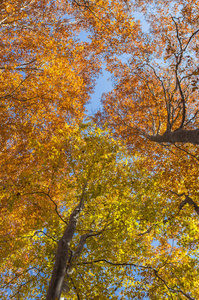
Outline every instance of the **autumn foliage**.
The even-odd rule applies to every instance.
[[[63,297],[69,299],[199,299],[198,219],[199,215],[198,183],[199,107],[198,101],[199,55],[199,4],[197,0],[166,1],[118,0],[108,1],[72,0],[68,1],[32,0],[5,0],[0,3],[1,52],[0,57],[0,174],[1,248],[0,263],[1,299],[39,299],[54,300]],[[109,71],[113,88],[111,92],[102,94],[102,108],[91,118],[87,118],[86,104],[90,101],[99,75],[104,67]]]

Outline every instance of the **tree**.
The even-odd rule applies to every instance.
[[[163,190],[162,194],[159,188],[162,178],[147,171],[138,157],[133,160],[128,154],[125,147],[111,137],[107,132],[88,124],[79,127],[67,125],[53,136],[49,144],[43,145],[35,139],[29,145],[35,155],[31,166],[21,172],[9,195],[4,194],[3,209],[2,237],[5,245],[1,257],[1,271],[3,283],[2,299],[19,299],[23,298],[44,299],[47,291],[47,299],[55,299],[65,295],[69,299],[108,299],[112,297],[120,299],[117,290],[126,298],[142,299],[147,296],[151,299],[161,297],[177,299],[184,295],[188,300],[198,296],[197,282],[198,278],[197,232],[197,216],[193,214],[188,215],[184,208],[188,199],[179,203],[171,200],[177,196],[171,193],[169,202]]]
[[[8,1],[4,1],[0,7],[2,20],[1,21],[1,37],[2,45],[0,70],[1,74],[1,114],[0,118],[1,152],[1,166],[6,167],[7,177],[9,172],[12,174],[17,167],[15,164],[15,158],[20,156],[23,165],[29,154],[26,149],[30,139],[36,136],[40,142],[47,143],[54,131],[58,128],[62,128],[65,123],[76,123],[81,122],[84,116],[84,105],[89,99],[93,89],[94,83],[100,67],[100,62],[97,66],[98,59],[92,53],[90,44],[78,41],[74,36],[78,35],[79,29],[77,25],[73,24],[64,7],[53,1],[41,0],[43,1],[29,1],[20,0],[12,2]],[[4,183],[6,178],[1,178]]]
[[[199,32],[198,21],[194,22],[190,20],[190,10],[195,7],[195,3],[186,4],[175,7],[175,1],[167,1],[169,6],[165,8],[165,3],[156,2],[150,7],[150,1],[146,1],[146,4],[141,7],[144,11],[148,22],[149,30],[142,37],[145,48],[140,50],[141,53],[139,57],[132,54],[127,63],[120,60],[114,64],[110,64],[109,70],[116,76],[115,85],[115,89],[104,97],[103,101],[104,109],[104,118],[110,120],[111,125],[119,136],[125,136],[131,144],[135,143],[139,137],[158,143],[189,143],[198,145],[199,141],[198,122],[198,106],[197,102],[198,94],[198,89],[197,84],[199,72],[198,67],[198,48],[197,41]],[[133,142],[130,140],[133,136]]]
[[[14,186],[17,185],[20,174],[31,166],[35,156],[28,144],[37,137],[37,141],[43,144],[48,144],[51,140],[53,134],[57,129],[65,127],[65,123],[72,124],[77,124],[84,119],[84,104],[89,100],[100,65],[94,65],[98,60],[90,50],[90,45],[77,40],[76,36],[79,31],[78,26],[73,23],[60,4],[53,1],[29,1],[19,0],[17,1],[5,1],[0,5],[1,15],[1,33],[2,48],[0,60],[1,84],[0,91],[1,95],[0,136],[1,149],[0,154],[0,187],[3,199],[14,192]]]
[[[101,292],[109,293],[115,289],[114,287],[106,291],[106,283],[100,283],[101,279],[99,274],[99,286],[88,291],[85,285],[80,292],[76,285],[82,285],[81,281],[77,284],[75,278],[82,267],[78,265],[78,260],[86,242],[88,242],[83,256],[88,261],[94,257],[100,259],[103,251],[107,253],[106,258],[114,259],[114,252],[118,250],[117,243],[124,243],[124,232],[119,240],[112,235],[115,230],[120,230],[122,222],[126,219],[130,208],[134,214],[130,201],[131,182],[129,176],[130,168],[122,159],[121,146],[113,140],[107,139],[107,135],[98,129],[88,129],[88,124],[83,130],[67,127],[63,130],[59,130],[58,134],[53,137],[50,144],[45,147],[36,140],[32,141],[30,147],[34,153],[34,160],[30,168],[21,173],[11,195],[5,202],[7,214],[3,221],[3,232],[8,232],[4,239],[6,246],[2,256],[2,274],[6,277],[5,286],[5,300],[8,287],[12,292],[9,298],[25,298],[31,295],[35,299],[40,299],[40,294],[43,286],[47,286],[46,280],[51,272],[56,252],[55,271],[60,263],[61,276],[53,271],[52,278],[46,299],[54,299],[59,298],[62,291],[62,284],[58,281],[65,279],[65,288],[68,292],[68,286],[72,285],[76,294],[94,296]],[[84,276],[90,284],[96,282],[88,268],[83,268]],[[123,250],[117,254],[117,259],[123,259]],[[98,238],[103,235],[100,248],[97,244]],[[73,268],[78,269],[74,277],[70,274]],[[103,268],[100,264],[96,271],[104,273]],[[107,277],[114,283],[114,279],[108,272]],[[57,282],[59,287],[51,286]],[[103,245],[110,245],[110,250]],[[73,298],[74,291],[71,291],[71,298]],[[15,226],[23,222],[23,226]],[[57,241],[59,246],[56,254]],[[110,238],[115,242],[110,244]],[[13,249],[8,254],[9,247]],[[9,268],[9,275],[5,274]],[[128,207],[124,204],[129,201]],[[114,244],[116,249],[111,250]]]
[[[198,72],[198,1],[183,1],[112,1],[18,1],[13,2],[6,0],[0,6],[2,19],[1,24],[2,47],[1,58],[1,125],[0,129],[1,143],[0,163],[2,232],[1,236],[4,246],[2,253],[1,275],[3,294],[3,299],[16,299],[32,297],[32,299],[59,299],[61,294],[70,299],[157,299],[198,299],[198,293],[198,165],[198,89],[197,84]],[[96,119],[104,130],[92,125],[82,124],[85,114],[85,105],[89,100],[102,64],[113,74],[114,91],[103,96],[103,111],[98,113]],[[88,35],[88,42],[79,41],[77,35],[84,30]],[[147,29],[133,14],[140,10]]]

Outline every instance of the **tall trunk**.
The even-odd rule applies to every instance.
[[[67,244],[62,237],[60,241],[59,240],[58,248],[56,256],[56,260],[54,266],[50,282],[46,298],[46,300],[59,300],[61,296],[62,289],[64,281],[67,263],[69,257],[68,256],[68,246]]]
[[[168,131],[166,132],[162,135],[154,135],[156,136],[147,135],[147,138],[152,141],[160,143],[166,142],[164,143],[178,143],[176,142],[183,143],[199,144],[199,129],[193,130],[187,130],[179,129],[173,132]]]
[[[75,232],[79,215],[83,208],[83,195],[82,198],[78,205],[71,214],[69,222],[65,231],[63,235],[58,244],[58,248],[57,250],[55,262],[47,294],[46,299],[47,300],[59,300],[61,296],[64,281],[67,265],[69,258],[69,246]]]

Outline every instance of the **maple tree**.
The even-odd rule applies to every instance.
[[[198,195],[198,78],[199,74],[198,65],[198,1],[119,1],[57,1],[37,0],[33,1],[19,0],[14,2],[7,0],[0,3],[1,17],[1,104],[0,127],[1,149],[0,157],[1,175],[1,239],[4,245],[1,257],[1,277],[3,294],[2,299],[59,299],[61,295],[69,299],[163,299],[198,299],[198,223],[199,207],[197,203]],[[103,95],[103,110],[94,117],[106,130],[101,130],[91,123],[82,124],[85,114],[85,106],[94,90],[95,81],[104,63],[112,76],[114,87],[111,92]],[[77,38],[81,31],[87,32],[89,41],[83,42]],[[144,26],[134,15],[138,10],[146,21]]]

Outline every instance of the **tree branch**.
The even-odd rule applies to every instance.
[[[100,262],[104,262],[114,266],[133,266],[137,268],[152,270],[153,271],[155,276],[161,280],[170,292],[175,293],[180,293],[184,295],[187,299],[192,300],[196,300],[190,296],[186,293],[184,292],[180,289],[176,290],[177,289],[170,288],[164,279],[160,277],[159,273],[158,275],[158,270],[150,266],[136,265],[138,264],[130,263],[114,263],[109,261],[105,259],[97,259],[99,260],[95,260],[88,262],[83,262],[80,264],[77,265],[85,264],[83,265],[96,263]]]

